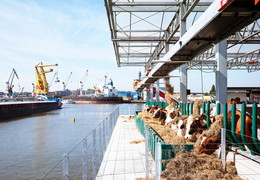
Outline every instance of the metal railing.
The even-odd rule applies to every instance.
[[[111,136],[119,115],[119,107],[118,107],[107,117],[94,129],[88,134],[73,148],[69,152],[64,154],[61,160],[50,169],[41,179],[57,179],[63,178],[64,180],[75,179],[85,179],[83,180],[91,179],[95,179],[102,161]]]

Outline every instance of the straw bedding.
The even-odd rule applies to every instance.
[[[165,93],[166,98],[165,98],[167,103],[170,104],[172,103],[172,100],[170,96],[172,96],[174,92],[174,88],[171,86],[170,82],[170,78],[168,77],[166,77],[164,78],[166,90],[166,95]]]
[[[211,155],[203,154],[196,154],[199,145],[203,136],[209,137],[214,136],[219,136],[223,125],[223,115],[218,115],[215,122],[211,124],[211,128],[202,132],[203,133],[193,137],[191,141],[196,142],[194,146],[194,152],[184,153],[181,148],[178,152],[176,150],[176,157],[171,159],[167,166],[165,171],[161,175],[162,179],[167,180],[207,180],[211,179],[232,180],[242,180],[237,174],[236,168],[233,162],[226,162],[226,173],[222,169],[222,164],[221,160],[217,158],[216,153]],[[159,125],[157,121],[153,118],[151,114],[147,112],[142,112],[137,115],[144,120],[146,124],[149,124],[164,141],[167,144],[190,144],[191,142],[186,140],[182,137],[177,136],[176,132],[171,129],[170,126]],[[183,116],[181,118],[183,119],[188,118]]]
[[[193,153],[183,153],[178,155],[170,161],[167,165],[166,170],[162,172],[162,179],[167,180],[204,180],[215,179],[238,180],[242,180],[237,174],[237,172],[233,162],[227,162],[226,164],[227,170],[225,173],[222,169],[222,165],[221,160],[216,157],[216,155],[212,155],[200,154],[200,155]]]
[[[152,115],[148,112],[140,112],[138,115],[141,119],[145,121],[145,123],[152,127],[159,137],[167,144],[180,144],[185,143],[190,144],[191,142],[184,139],[184,137],[181,137],[177,136],[177,132],[172,130],[170,124],[166,125],[168,126],[162,125],[160,125],[158,121],[152,117]],[[185,119],[187,118],[187,114],[186,116],[182,116],[181,119]]]

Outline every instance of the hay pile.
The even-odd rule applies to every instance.
[[[199,115],[202,107],[203,100],[195,100],[194,103],[193,110],[193,114],[198,115]]]
[[[167,144],[190,144],[191,142],[192,141],[188,141],[183,137],[181,137],[177,136],[177,132],[172,130],[170,124],[166,126],[164,125],[160,125],[158,121],[152,117],[152,115],[148,112],[142,112],[138,113],[138,115],[141,119],[145,121],[145,124],[147,124],[157,133],[158,137],[159,137]],[[182,116],[183,119],[187,117],[187,114],[186,116]]]
[[[145,142],[145,140],[134,140],[136,141],[131,141],[130,144],[137,144]]]
[[[173,97],[174,89],[171,85],[170,82],[170,78],[169,77],[165,77],[164,79],[165,83],[165,89],[166,87],[165,91],[166,89],[165,98],[167,103],[170,104],[173,102],[171,98],[172,95]]]
[[[222,165],[221,160],[216,157],[216,155],[209,155],[203,154],[199,155],[194,153],[184,153],[178,155],[169,162],[165,171],[162,172],[162,179],[173,180],[200,180],[217,179],[238,180],[242,180],[237,174],[236,167],[235,169],[234,163],[230,162],[226,163],[227,170],[225,173],[222,169]]]
[[[141,82],[141,80],[135,79],[132,84],[132,88],[135,89],[135,87],[139,84],[137,83]]]
[[[218,115],[214,118],[216,119],[214,123],[212,123],[209,129],[203,131],[202,134],[200,134],[197,138],[197,140],[195,144],[194,145],[194,149],[197,153],[197,151],[201,143],[202,138],[205,137],[216,137],[221,135],[221,129],[223,126],[223,114],[219,115]]]

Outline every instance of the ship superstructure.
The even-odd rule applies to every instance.
[[[94,86],[95,90],[95,96],[99,96],[110,97],[118,96],[118,92],[116,88],[113,85],[113,80],[110,78],[107,83],[107,76],[104,76],[104,82]]]

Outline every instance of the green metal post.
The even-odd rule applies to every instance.
[[[245,131],[246,121],[245,123],[246,119],[246,106],[243,102],[242,106],[241,119],[241,123],[240,125],[241,129],[240,133],[242,140],[250,150],[252,155],[255,155],[254,149],[250,143],[250,141],[249,143],[245,136]]]
[[[201,114],[205,113],[205,103],[202,103],[202,110]]]
[[[220,115],[220,103],[216,103],[216,115]]]
[[[193,103],[190,103],[190,109],[189,107],[190,113],[189,112],[190,115],[193,114]]]
[[[210,118],[210,102],[207,102],[206,105],[206,124],[209,129],[210,127],[210,123],[211,125]]]
[[[189,115],[189,103],[187,103],[186,106],[186,115]]]
[[[257,105],[256,103],[252,105],[252,138],[255,145],[259,152],[260,152],[260,145],[258,141],[257,132]]]
[[[236,135],[236,131],[235,133],[236,127],[236,122],[237,124],[236,119],[236,104],[232,104],[232,110],[231,125],[231,132],[232,136],[235,141],[235,143],[239,146],[242,151],[245,151],[245,148],[241,141],[240,141]]]

